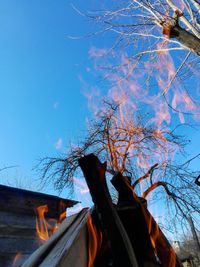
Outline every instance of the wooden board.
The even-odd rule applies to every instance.
[[[35,209],[39,206],[48,205],[49,209],[45,216],[47,220],[51,218],[56,221],[59,217],[62,212],[66,210],[67,207],[71,207],[78,202],[49,195],[0,185],[0,267],[9,267],[13,265],[13,260],[17,258],[16,267],[23,263],[37,248],[41,246],[44,242],[38,239],[36,232],[36,216]]]
[[[35,209],[39,206],[44,205],[48,205],[49,210],[48,211],[47,216],[51,217],[58,218],[61,212],[63,212],[65,208],[71,207],[78,203],[77,201],[76,201],[60,198],[59,197],[41,193],[24,190],[6,186],[0,185],[0,211],[8,211],[17,213],[34,214],[35,216]],[[63,211],[60,210],[63,209]]]
[[[79,267],[87,267],[87,220],[90,215],[89,209],[83,209],[78,215],[70,216],[67,220],[63,222],[60,228],[46,243],[33,253],[29,259],[23,264],[23,267],[50,267],[48,266],[55,267],[57,266],[62,267],[68,266]]]

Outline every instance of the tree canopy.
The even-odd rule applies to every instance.
[[[189,213],[195,219],[200,217],[200,192],[198,187],[194,182],[199,172],[190,169],[190,165],[193,160],[199,158],[199,154],[182,162],[177,155],[184,154],[184,149],[188,142],[180,133],[180,128],[187,123],[187,115],[192,115],[195,120],[200,116],[199,107],[200,71],[199,67],[200,45],[200,5],[198,1],[188,0],[168,1],[170,0],[148,1],[131,0],[114,2],[106,8],[80,14],[96,23],[96,31],[90,35],[103,34],[104,39],[108,33],[114,41],[107,47],[91,47],[89,54],[91,58],[95,59],[95,71],[101,74],[107,88],[103,103],[95,103],[95,114],[94,119],[89,125],[86,137],[75,146],[69,148],[65,155],[44,158],[40,163],[40,167],[43,171],[42,179],[46,181],[53,180],[55,187],[60,190],[73,184],[74,177],[78,171],[78,159],[91,152],[107,162],[107,171],[111,176],[118,172],[131,177],[133,190],[139,195],[148,199],[149,203],[160,203],[161,211],[165,211],[165,226],[176,225],[186,227]],[[191,124],[191,117],[188,118]]]

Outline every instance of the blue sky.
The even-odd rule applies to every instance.
[[[86,117],[90,116],[86,97],[83,92],[89,84],[95,83],[94,77],[86,71],[86,67],[91,65],[88,52],[92,46],[104,44],[105,39],[99,38],[85,38],[78,40],[70,40],[67,35],[82,35],[93,30],[93,26],[73,10],[69,1],[46,1],[7,0],[0,2],[0,119],[1,123],[0,140],[0,167],[15,165],[19,167],[1,173],[0,183],[5,183],[8,179],[11,183],[15,176],[30,180],[36,178],[32,168],[37,163],[37,159],[46,156],[50,156],[60,152],[64,152],[70,140],[76,142],[77,138],[84,134]],[[194,144],[190,148],[191,155],[199,152],[198,133],[191,131],[190,137]],[[73,1],[78,7],[86,9],[95,7],[95,1],[79,1]]]
[[[67,36],[81,33],[80,24],[83,32],[84,30],[84,20],[73,10],[68,1],[24,1],[1,1],[0,6],[0,115],[1,126],[0,137],[0,166],[19,165],[17,169],[20,175],[27,177],[33,176],[31,169],[36,164],[36,159],[46,155],[51,155],[56,153],[55,145],[57,142],[57,148],[65,146],[69,140],[81,135],[85,125],[85,119],[88,114],[87,101],[82,92],[80,79],[83,75],[84,70],[83,66],[88,62],[88,51],[91,40],[78,41],[70,40]],[[9,170],[8,176],[13,175],[13,171]],[[87,22],[85,26],[87,30]]]

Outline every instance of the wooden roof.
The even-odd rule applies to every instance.
[[[32,214],[33,214],[36,207],[43,205],[48,205],[49,210],[47,216],[52,217],[59,217],[61,203],[67,208],[71,207],[78,203],[77,201],[61,198],[52,195],[41,193],[31,191],[2,185],[0,185],[0,211],[7,211],[19,213]]]
[[[36,216],[35,209],[39,206],[48,205],[48,211],[45,215],[45,219],[52,218],[57,220],[60,214],[68,208],[73,206],[78,202],[72,200],[61,198],[54,196],[16,188],[0,185],[0,266],[9,267],[7,266],[18,266],[26,260],[42,243],[38,238],[36,234]],[[13,263],[16,258],[16,265]]]

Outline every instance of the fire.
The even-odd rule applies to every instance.
[[[18,252],[15,256],[13,260],[12,267],[18,266],[18,262],[21,258],[22,257],[22,253],[20,252]]]
[[[64,219],[65,219],[67,214],[65,210],[64,212],[60,214],[58,222],[58,224],[61,224]]]
[[[150,238],[152,246],[154,250],[154,252],[157,257],[162,264],[163,267],[174,267],[176,266],[177,258],[175,253],[173,249],[160,229],[158,225],[148,211],[147,212],[143,206],[142,208],[144,217],[146,221],[146,225],[147,225]]]
[[[66,207],[65,203],[61,200],[59,204],[59,209],[61,212],[57,223],[60,224],[61,224],[64,219],[65,219],[67,215],[66,211]]]
[[[48,212],[48,207],[47,205],[43,205],[36,208],[36,215],[37,213],[36,222],[36,228],[37,234],[40,239],[41,240],[45,241],[49,239],[48,224],[45,218],[45,213]]]
[[[102,233],[98,230],[93,222],[92,218],[90,215],[87,222],[88,235],[89,237],[88,261],[88,267],[92,267],[94,266],[94,262],[97,255],[100,249],[102,242]]]
[[[60,215],[58,220],[57,220],[53,218],[48,219],[48,221],[46,220],[45,215],[48,211],[48,207],[47,205],[43,205],[36,208],[36,230],[38,238],[43,241],[47,241],[52,234],[56,232],[59,228],[59,227],[62,222],[66,217],[66,211],[63,211]],[[65,209],[64,203],[60,202],[60,209],[63,210]]]

